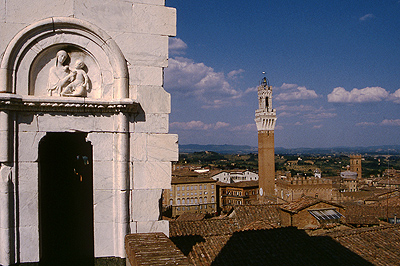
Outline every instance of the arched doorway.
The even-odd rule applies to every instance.
[[[40,253],[40,265],[93,265],[94,259],[93,194],[92,145],[85,141],[86,133],[49,133],[39,142],[39,207]]]

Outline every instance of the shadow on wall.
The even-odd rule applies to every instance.
[[[279,265],[360,265],[367,266],[372,264],[343,246],[331,238],[324,236],[311,237],[302,230],[291,227],[281,228],[266,230],[253,230],[236,232],[229,236],[225,235],[205,237],[198,236],[186,237],[173,237],[171,239],[184,254],[188,256],[190,260],[195,260],[199,258],[203,260],[208,258],[208,263],[202,265]]]

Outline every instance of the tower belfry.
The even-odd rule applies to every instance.
[[[258,87],[258,95],[259,107],[255,112],[255,120],[258,132],[258,156],[259,178],[260,195],[262,196],[275,197],[275,174],[274,131],[276,120],[276,110],[272,108],[272,88],[269,84],[269,82],[265,76]]]

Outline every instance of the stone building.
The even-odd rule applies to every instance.
[[[171,209],[172,217],[176,217],[186,212],[193,213],[215,214],[217,211],[217,203],[218,199],[216,181],[210,178],[198,177],[172,177],[171,188],[168,190],[164,190],[163,204],[166,209]]]
[[[269,84],[268,80],[264,77],[261,83],[258,87],[258,95],[259,109],[256,110],[255,115],[255,120],[258,132],[258,160],[259,178],[260,196],[266,196],[269,198],[275,198],[275,161],[274,138],[274,131],[276,120],[276,110],[272,108],[272,88]]]
[[[231,210],[234,206],[239,205],[244,205],[253,204],[258,201],[259,193],[259,186],[258,181],[244,181],[240,182],[228,184],[220,182],[218,183],[220,199],[219,197],[219,207],[223,212],[227,212]]]
[[[283,200],[288,202],[296,200],[300,198],[304,195],[325,200],[332,200],[333,186],[332,182],[330,179],[311,177],[290,177],[286,178],[280,178],[276,179],[276,185],[277,197]]]
[[[32,3],[13,0],[4,0],[0,6],[0,196],[0,265],[39,262],[43,265],[87,265],[106,257],[114,257],[124,265],[124,238],[126,234],[140,232],[163,232],[168,235],[168,222],[160,220],[160,202],[162,190],[170,188],[171,162],[178,159],[177,136],[168,134],[168,118],[171,110],[170,95],[163,89],[163,71],[168,61],[168,37],[176,34],[176,10],[165,6],[165,0],[113,0],[109,1],[45,0]]]
[[[225,183],[230,183],[246,181],[257,181],[258,179],[258,174],[252,171],[246,170],[224,170],[211,176],[211,178],[217,181]]]

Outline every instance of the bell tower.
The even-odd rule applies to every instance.
[[[276,120],[276,110],[272,108],[272,89],[266,77],[264,77],[258,87],[258,95],[259,107],[255,112],[255,120],[258,132],[258,156],[259,180],[260,196],[275,197],[275,175],[274,131]]]

